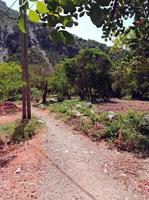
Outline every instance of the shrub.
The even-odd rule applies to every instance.
[[[20,122],[22,121],[17,121],[16,125],[14,129],[13,135],[12,136],[12,140],[14,143],[18,143],[32,137],[33,135],[37,134],[37,131],[40,130],[38,129],[42,127],[43,123],[42,123],[36,118],[31,119],[28,123],[28,121]]]
[[[11,98],[13,99],[16,94],[17,96],[18,90],[19,92],[23,84],[21,78],[21,67],[15,63],[0,63],[0,100],[7,100]],[[16,100],[16,97],[15,98]]]
[[[126,113],[122,114],[123,113],[117,113],[115,117],[111,120],[108,118],[109,112],[103,112],[98,114],[94,111],[94,107],[88,107],[86,103],[77,99],[71,100],[65,100],[60,103],[56,103],[50,106],[51,111],[60,113],[68,120],[72,121],[72,124],[76,126],[77,130],[78,130],[86,134],[90,137],[95,141],[99,141],[100,139],[104,139],[109,142],[114,144],[118,147],[124,150],[137,150],[135,149],[145,150],[149,149],[149,124],[147,119],[145,119],[145,113],[130,111]],[[75,117],[75,122],[74,120]]]
[[[148,135],[144,135],[144,133],[147,133],[149,129],[148,128],[148,124],[145,120],[144,116],[145,114],[137,112],[133,112],[131,111],[125,114],[119,114],[116,119],[112,120],[114,121],[109,121],[106,116],[107,116],[105,112],[100,118],[101,121],[105,124],[105,128],[104,132],[103,137],[104,138],[107,140],[119,141],[120,142],[122,147],[128,149],[133,148],[133,150],[136,149],[147,149],[149,144],[149,137]]]
[[[7,136],[8,136],[13,132],[14,128],[14,124],[12,123],[8,123],[6,124],[0,125],[0,136],[4,136],[2,135]]]
[[[62,102],[65,98],[62,94],[58,94],[57,99],[58,102]]]
[[[86,102],[80,101],[78,100],[80,99],[74,99],[70,100],[65,100],[62,102],[55,103],[52,105],[50,105],[50,111],[55,112],[61,113],[66,116],[75,117],[77,117],[79,114],[82,115],[91,117],[92,120],[95,121],[95,114],[94,110],[86,106]]]
[[[33,100],[39,101],[42,95],[42,94],[41,90],[40,90],[36,88],[31,88],[31,96]]]

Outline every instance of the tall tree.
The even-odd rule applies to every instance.
[[[22,24],[24,24],[24,26],[25,32],[20,31],[20,37],[21,53],[21,57],[22,75],[22,79],[24,83],[22,91],[22,120],[31,119],[31,108],[30,91],[29,75],[28,64],[28,43],[27,20],[26,11],[22,5],[24,5],[25,1],[26,0],[19,0],[20,13],[20,17],[19,19]]]
[[[133,98],[145,99],[149,99],[149,85],[148,81],[149,73],[149,61],[148,59],[149,55],[148,48],[148,38],[146,38],[147,32],[144,31],[145,25],[142,24],[137,31],[131,31],[129,34],[125,35],[124,34],[117,37],[112,48],[111,47],[110,53],[112,53],[113,61],[114,78],[114,82],[113,87],[116,95],[119,95],[116,97],[120,97],[125,95],[129,96]]]
[[[56,67],[56,69],[51,81],[52,83],[53,88],[58,92],[62,93],[62,95],[69,98],[72,91],[76,94],[80,96],[81,100],[85,99],[88,100],[94,101],[98,98],[103,98],[107,100],[108,100],[110,96],[111,84],[111,77],[110,72],[111,64],[110,60],[107,55],[106,55],[98,49],[96,48],[85,48],[80,51],[78,55],[77,54],[74,58],[62,60]]]

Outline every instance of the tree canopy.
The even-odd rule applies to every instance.
[[[84,99],[94,101],[98,98],[98,99],[101,98],[108,99],[110,95],[111,89],[111,77],[110,73],[111,63],[110,59],[102,52],[98,49],[94,48],[85,48],[80,51],[78,55],[77,55],[73,58],[70,59],[66,59],[58,64],[55,70],[55,72],[52,78],[52,84],[53,88],[65,96],[70,97],[72,92],[75,94],[79,95],[81,99]]]
[[[121,35],[114,41],[114,45],[111,47],[110,52],[112,53],[113,59],[113,67],[114,75],[115,79],[113,87],[114,92],[120,97],[123,96],[128,95],[132,98],[147,99],[149,99],[149,85],[148,81],[149,73],[149,54],[147,46],[148,46],[147,40],[143,39],[145,35],[141,34],[138,38],[135,31],[131,31],[129,34],[125,35]]]
[[[12,91],[13,95],[18,89],[21,89],[22,85],[21,74],[21,70],[20,66],[15,63],[0,63],[0,100],[8,99],[10,96],[14,96],[10,94]]]
[[[148,30],[149,25],[148,21],[149,17],[148,0],[46,0],[42,1],[32,0],[28,0],[22,5],[24,9],[28,9],[28,15],[30,20],[35,23],[42,22],[44,26],[48,25],[51,29],[51,36],[54,41],[61,41],[64,43],[71,43],[73,39],[72,35],[68,33],[65,29],[67,27],[71,27],[74,25],[78,26],[78,18],[84,16],[85,14],[89,16],[93,24],[97,27],[102,27],[103,33],[103,37],[109,37],[116,36],[120,34],[125,32],[124,19],[126,20],[133,17],[134,19],[134,24],[129,28],[137,30],[143,24]],[[22,15],[19,18],[19,25],[22,31],[25,31],[24,24]],[[36,9],[35,11],[29,8],[29,2],[36,2]]]

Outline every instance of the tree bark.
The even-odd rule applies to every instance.
[[[21,53],[21,57],[22,75],[23,84],[22,95],[22,120],[28,119],[27,120],[31,119],[31,107],[30,90],[29,76],[28,61],[28,37],[27,22],[26,11],[20,6],[26,1],[24,0],[19,0],[20,12],[20,13],[23,17],[25,28],[26,29],[26,33],[23,33],[20,29],[20,37]]]

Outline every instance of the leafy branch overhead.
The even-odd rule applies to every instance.
[[[51,38],[55,41],[61,41],[65,44],[73,42],[73,38],[69,32],[63,30],[67,27],[78,26],[78,18],[88,14],[93,24],[97,27],[102,27],[103,33],[103,37],[106,38],[118,35],[125,32],[124,19],[126,20],[133,17],[134,18],[134,22],[130,29],[138,29],[138,27],[144,25],[149,26],[148,23],[149,14],[148,7],[148,0],[46,0],[42,1],[38,0],[27,0],[22,6],[23,10],[27,10],[28,16],[31,22],[37,23],[39,22],[43,24],[44,27],[48,25],[51,29]],[[23,20],[20,15],[19,22],[19,26],[22,31],[25,32]],[[29,2],[34,2],[37,10],[32,10],[29,6]]]

